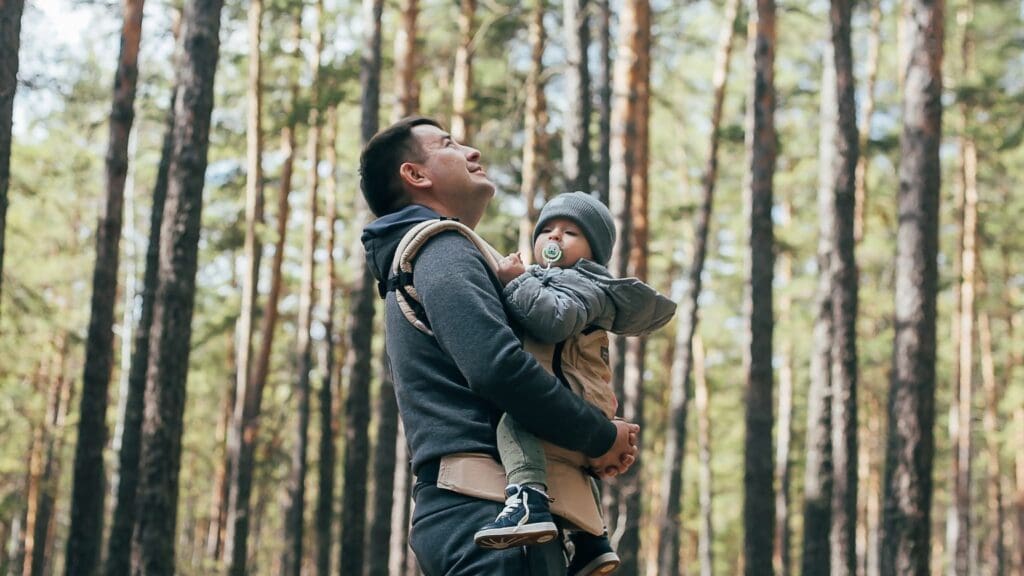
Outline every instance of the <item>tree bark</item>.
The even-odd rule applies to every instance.
[[[322,350],[324,372],[319,393],[320,426],[318,495],[316,513],[316,558],[317,574],[324,576],[329,574],[334,495],[337,430],[334,390],[337,384],[337,372],[335,358],[335,306],[336,284],[335,259],[337,211],[337,194],[336,107],[332,106],[327,110],[325,132],[326,161],[329,167],[329,177],[325,183],[326,225],[325,249],[327,255],[321,289],[321,307],[324,320],[324,339]]]
[[[934,449],[935,345],[936,266],[940,169],[938,151],[941,135],[941,76],[943,25],[943,4],[934,0],[907,0],[906,13],[907,60],[899,75],[904,78],[903,125],[899,179],[896,273],[894,366],[889,403],[889,425],[885,473],[885,498],[882,543],[882,574],[929,574],[928,559],[932,486],[931,474]]]
[[[856,572],[857,482],[857,365],[856,328],[858,289],[858,276],[855,257],[855,187],[859,135],[856,122],[856,110],[851,41],[851,19],[852,7],[849,0],[832,0],[830,11],[836,74],[837,115],[836,154],[833,176],[833,198],[835,214],[830,272],[832,279],[832,307],[834,334],[832,346],[832,451],[833,473],[831,542],[831,571],[837,576],[854,576]]]
[[[751,46],[754,71],[751,98],[749,102],[747,140],[749,171],[748,179],[750,208],[750,253],[748,257],[750,280],[748,307],[750,336],[748,358],[748,376],[745,396],[746,418],[744,469],[744,487],[745,573],[749,576],[772,573],[771,559],[773,546],[774,503],[772,455],[772,343],[773,335],[772,286],[774,259],[774,236],[771,212],[773,207],[772,186],[776,153],[774,119],[775,100],[774,77],[775,31],[775,0],[756,0],[756,16],[751,13]]]
[[[832,43],[827,43],[824,48],[819,121],[819,168],[818,195],[819,231],[817,251],[818,282],[815,299],[816,316],[813,332],[808,398],[804,490],[804,519],[802,573],[806,575],[815,574],[826,574],[830,572],[830,557],[829,534],[831,524],[832,478],[832,383],[833,312],[831,266],[835,221],[835,207],[832,192],[836,154],[837,114],[836,72]]]
[[[106,161],[106,196],[97,229],[96,254],[86,350],[71,499],[71,520],[67,545],[66,562],[69,573],[92,575],[98,571],[102,544],[105,485],[103,453],[108,433],[106,422],[109,384],[113,361],[113,328],[123,210],[124,189],[128,166],[128,144],[134,118],[134,105],[138,72],[137,64],[142,31],[143,0],[124,0],[120,58],[115,78]]]
[[[369,437],[371,364],[375,309],[374,300],[376,296],[373,278],[364,260],[364,250],[358,242],[349,253],[356,263],[357,274],[351,299],[351,318],[347,328],[348,352],[346,363],[348,390],[345,406],[345,439],[340,570],[341,574],[360,574],[364,564],[364,542],[365,534],[367,463],[369,455]],[[364,0],[363,6],[366,29],[364,40],[361,75],[363,90],[361,98],[361,141],[365,144],[378,130],[379,101],[381,60],[381,16],[382,0]],[[361,196],[357,196],[354,225],[358,230],[369,220],[369,209]]]
[[[214,82],[219,46],[220,12],[223,0],[194,0],[185,4],[176,94],[174,138],[168,176],[168,190],[161,232],[161,244],[151,340],[151,351],[147,375],[138,502],[139,509],[147,512],[136,519],[133,541],[133,572],[151,575],[173,574],[176,516],[181,450],[182,420],[185,401],[202,202],[203,181],[206,167]]]
[[[456,51],[453,75],[453,105],[450,131],[453,139],[459,142],[468,142],[471,136],[472,118],[472,107],[470,103],[473,82],[472,61],[475,48],[474,44],[475,18],[477,0],[459,0],[460,13],[458,19],[458,25],[459,43]]]
[[[394,46],[395,58],[395,105],[392,117],[393,122],[413,114],[419,109],[419,84],[416,79],[416,72],[418,64],[417,53],[417,40],[418,0],[400,0],[401,24],[395,32]]]
[[[533,260],[533,228],[539,213],[536,207],[536,197],[540,182],[541,163],[544,157],[542,144],[545,132],[546,118],[546,102],[544,93],[543,56],[545,49],[546,38],[543,21],[547,5],[546,0],[534,0],[529,27],[529,38],[531,50],[531,66],[526,81],[526,103],[524,123],[525,140],[523,147],[522,172],[520,190],[525,207],[525,213],[520,220],[518,244],[518,250],[525,264],[530,264]]]
[[[8,196],[10,180],[10,160],[12,141],[13,104],[17,86],[17,77],[19,60],[21,18],[24,6],[24,0],[4,0],[0,5],[0,61],[0,295],[2,295],[3,264],[5,248],[6,214],[9,203]]]
[[[856,169],[854,232],[855,242],[859,244],[864,237],[868,189],[867,185],[868,151],[871,123],[875,107],[875,92],[880,54],[882,12],[880,0],[869,0],[869,15],[870,21],[864,85],[864,99],[860,116],[865,120],[859,130],[858,147],[859,152]]]
[[[779,359],[779,386],[777,438],[774,479],[778,491],[775,496],[775,515],[773,565],[775,572],[781,576],[788,576],[792,573],[790,553],[790,520],[789,516],[790,502],[789,496],[792,465],[791,450],[791,441],[793,430],[793,346],[791,338],[786,338],[781,344]],[[785,251],[780,253],[779,272],[780,288],[789,289],[792,282],[792,259],[789,252]],[[788,318],[791,311],[791,297],[788,291],[781,294],[778,310],[780,318]],[[782,202],[781,225],[789,224],[791,216],[791,202],[787,199]]]
[[[711,429],[710,406],[710,389],[705,375],[704,362],[705,354],[702,340],[698,334],[693,338],[694,356],[694,376],[696,384],[695,402],[697,411],[698,431],[699,495],[701,526],[698,544],[698,563],[700,567],[700,576],[713,576],[713,480],[711,464]]]
[[[591,113],[590,78],[587,54],[590,42],[587,9],[588,0],[564,0],[563,5],[563,22],[567,63],[564,75],[566,84],[565,97],[567,104],[562,147],[564,176],[567,190],[590,192],[591,159],[589,130]]]
[[[973,362],[974,318],[977,224],[977,152],[975,143],[969,132],[972,128],[970,103],[961,102],[960,109],[964,132],[960,139],[960,155],[963,189],[961,212],[962,234],[961,238],[958,318],[959,350],[957,392],[954,396],[956,425],[951,427],[957,442],[951,447],[954,451],[955,478],[953,500],[956,515],[950,515],[951,525],[948,529],[951,575],[966,576],[970,572],[971,524],[971,486],[972,450]],[[973,55],[973,31],[970,23],[973,18],[973,3],[969,0],[958,13],[962,37],[961,54],[963,62],[962,83],[970,83]]]
[[[669,429],[666,440],[662,484],[663,501],[658,520],[660,530],[658,556],[659,574],[675,574],[679,572],[679,528],[681,520],[682,467],[686,440],[686,422],[690,392],[690,373],[693,360],[693,341],[699,319],[698,303],[702,286],[702,278],[718,171],[718,150],[720,139],[720,129],[739,4],[739,0],[729,0],[726,5],[716,51],[713,77],[714,97],[711,118],[709,153],[703,177],[702,200],[696,223],[692,257],[678,321],[670,378]]]
[[[296,442],[293,448],[285,509],[284,546],[281,561],[281,573],[287,576],[300,576],[302,571],[305,518],[305,482],[308,465],[308,434],[311,406],[312,337],[311,333],[315,284],[315,254],[317,246],[316,222],[318,213],[320,142],[321,128],[319,91],[321,54],[323,49],[323,38],[321,30],[323,19],[323,2],[319,0],[316,4],[316,22],[313,28],[313,48],[310,65],[312,78],[308,124],[308,154],[310,166],[307,182],[309,189],[309,202],[304,234],[302,275],[297,323],[296,364],[298,371],[294,395],[297,403]]]
[[[408,533],[409,529],[412,479],[407,443],[400,417],[397,422],[398,427],[395,446],[395,471],[393,483],[394,496],[392,510],[390,514],[391,522],[389,562],[388,574],[395,576],[406,576],[407,556],[411,556],[408,547]]]
[[[173,144],[174,106],[172,95],[171,106],[167,113],[161,158],[153,191],[149,236],[142,292],[142,303],[138,325],[134,334],[133,348],[120,449],[118,453],[118,476],[117,493],[110,533],[108,539],[104,571],[107,576],[127,576],[131,569],[132,532],[135,521],[141,447],[141,430],[143,418],[147,366],[149,362],[150,338],[157,281],[162,221],[168,186],[168,175]]]
[[[374,494],[372,519],[367,549],[369,555],[368,576],[388,576],[391,548],[392,513],[395,495],[394,490],[396,463],[396,442],[398,435],[398,410],[390,367],[390,360],[385,350],[381,356],[382,372],[377,410],[376,425],[377,429],[374,456]]]
[[[611,25],[611,11],[610,0],[596,0],[600,11],[597,20],[598,24],[599,50],[601,66],[595,90],[599,95],[598,126],[599,135],[597,156],[598,160],[596,171],[596,185],[598,198],[607,205],[609,201],[611,159],[610,158],[612,95]]]
[[[1004,576],[1006,560],[1003,545],[1003,525],[1004,521],[1002,487],[1002,472],[1000,458],[1000,448],[998,432],[1000,428],[999,403],[1002,391],[996,378],[989,313],[981,312],[978,321],[983,383],[985,392],[985,411],[983,420],[986,442],[986,455],[987,531],[980,556],[985,559],[986,574],[990,576]]]

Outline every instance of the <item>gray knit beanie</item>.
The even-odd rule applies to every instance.
[[[590,246],[595,262],[606,266],[611,256],[612,249],[616,239],[616,230],[612,216],[608,208],[596,198],[586,193],[577,191],[556,196],[543,207],[533,233],[533,242],[540,235],[543,225],[556,218],[565,218],[574,222],[580,227]]]

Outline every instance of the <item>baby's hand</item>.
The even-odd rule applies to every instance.
[[[525,273],[525,266],[518,252],[509,255],[498,261],[498,266],[497,275],[503,286],[507,284],[517,277]]]

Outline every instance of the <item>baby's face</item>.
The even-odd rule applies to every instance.
[[[545,246],[551,242],[556,243],[561,250],[561,258],[551,263],[552,266],[563,267],[569,267],[574,265],[582,258],[593,259],[590,245],[579,226],[569,219],[557,218],[545,223],[536,239],[534,246],[534,261],[543,266],[548,263],[544,258],[543,254]]]

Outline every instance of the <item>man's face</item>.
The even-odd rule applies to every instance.
[[[435,126],[429,125],[419,125],[412,128],[412,132],[420,146],[425,158],[420,164],[433,185],[433,191],[438,196],[454,200],[488,200],[494,195],[494,186],[480,162],[480,152],[473,148],[455,142],[448,133]]]

